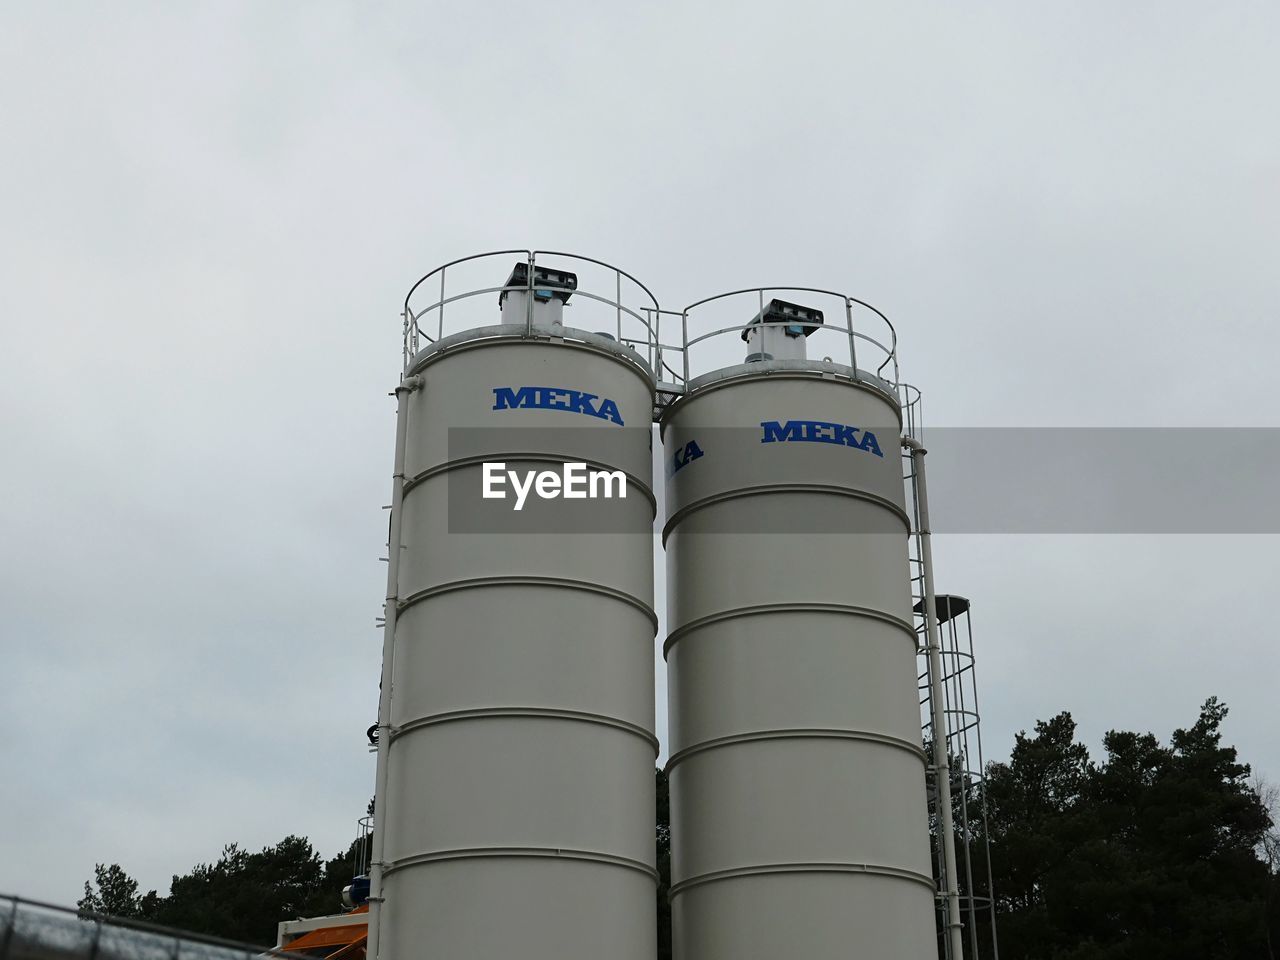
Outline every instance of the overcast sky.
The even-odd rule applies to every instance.
[[[218,3],[7,3],[0,17],[0,318],[0,890],[72,903],[96,861],[118,862],[150,889],[237,841],[253,849],[302,832],[328,856],[347,845],[373,788],[363,732],[376,716],[386,523],[401,301],[410,283],[441,262],[485,249],[532,246],[581,252],[628,268],[672,307],[733,287],[786,283],[844,289],[880,306],[898,325],[904,376],[925,390],[929,423],[946,426],[1280,426],[1280,253],[1279,8],[1272,4],[598,4]],[[1016,730],[1069,708],[1092,746],[1110,726],[1170,733],[1216,693],[1233,708],[1225,732],[1262,774],[1280,780],[1276,536],[939,536],[938,588],[972,597],[988,755],[1005,754]]]

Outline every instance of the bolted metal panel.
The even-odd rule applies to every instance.
[[[524,336],[524,329],[492,328],[424,351],[410,369],[422,382],[408,399],[393,685],[385,796],[377,798],[385,832],[379,954],[385,960],[425,957],[528,958],[604,957],[651,960],[655,952],[653,763],[656,755],[652,650],[656,621],[652,607],[651,376],[627,349],[576,331],[576,341]],[[630,478],[627,498],[592,504],[609,522],[608,532],[529,530],[516,524],[525,514],[494,512],[482,530],[458,513],[458,491],[479,487],[483,460],[539,467],[579,460],[621,470]],[[532,386],[572,389],[613,399],[624,423],[547,408],[495,408],[495,388]]]
[[[920,927],[921,898],[929,909],[932,892],[922,887],[923,896],[908,885],[897,886],[892,878],[853,872],[811,871],[743,878],[719,884],[696,887],[671,901],[675,956],[691,958],[755,957],[837,958],[841,959],[900,957],[915,960],[932,960],[938,953],[931,930]]]
[[[597,958],[623,957],[652,959],[657,949],[654,916],[654,884],[650,876],[571,858],[502,857],[468,858],[437,862],[430,868],[403,873],[399,880],[395,899],[388,898],[386,909],[388,932],[427,927],[428,917],[403,915],[407,911],[434,915],[429,948],[400,950],[390,956],[412,960],[436,958],[512,958],[516,957]],[[642,900],[646,909],[636,909]]]
[[[907,536],[909,528],[898,451],[901,426],[896,400],[876,384],[826,377],[817,363],[711,380],[669,406],[661,426],[667,467],[668,699],[670,713],[673,947],[678,960],[763,960],[785,955],[827,960],[855,955],[872,960],[921,960],[936,953],[923,750],[919,730]],[[856,427],[854,432],[795,426],[797,422]]]

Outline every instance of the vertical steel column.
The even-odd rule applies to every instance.
[[[383,857],[386,818],[388,755],[391,744],[390,730],[394,648],[397,617],[399,566],[401,550],[401,521],[408,422],[408,395],[422,384],[420,377],[409,377],[396,388],[397,418],[389,540],[387,592],[384,610],[384,637],[378,720],[378,741],[375,782],[375,827],[372,841],[367,952],[368,960],[377,960],[379,943],[379,923],[381,918]]]
[[[17,922],[19,903],[19,899],[14,897],[8,923],[4,933],[4,938],[0,942],[0,960],[8,957],[9,953],[9,946],[13,938]]]
[[[934,764],[938,798],[939,840],[944,869],[944,893],[947,903],[947,934],[948,956],[953,960],[963,960],[963,946],[950,781],[950,770],[941,653],[931,550],[931,535],[928,511],[924,459],[926,451],[921,442],[905,436],[901,443],[910,450],[914,469],[919,529],[930,684]]]

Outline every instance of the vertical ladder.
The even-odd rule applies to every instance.
[[[947,754],[950,762],[953,831],[964,932],[963,956],[955,956],[951,939],[946,934],[945,856],[938,805],[939,792],[932,748],[935,736],[931,692],[933,685],[927,650],[925,564],[915,462],[908,449],[903,449],[903,468],[912,528],[909,540],[910,583],[918,654],[917,680],[922,721],[922,739],[929,757],[926,774],[935,881],[939,956],[944,960],[999,960],[987,819],[985,763],[981,741],[969,600],[951,595],[937,595],[935,601],[941,649],[944,731]],[[922,430],[920,392],[912,386],[904,383],[904,432],[910,439],[921,441]]]

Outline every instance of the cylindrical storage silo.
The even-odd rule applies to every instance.
[[[651,457],[652,375],[634,351],[604,336],[564,329],[557,324],[554,335],[510,322],[441,339],[410,362],[400,554],[394,645],[385,795],[377,797],[379,828],[385,830],[378,935],[381,960],[479,960],[597,958],[652,960],[654,953],[654,735]],[[510,485],[505,500],[482,500],[486,462],[517,473],[555,469],[576,461],[625,474],[626,495],[599,501],[543,500],[532,490],[519,511]]]
[[[665,540],[668,594],[668,681],[672,839],[671,895],[676,960],[848,960],[922,960],[936,956],[934,901],[916,677],[898,406],[890,384],[831,362],[773,358],[754,347],[753,361],[693,380],[662,418],[667,467]]]

